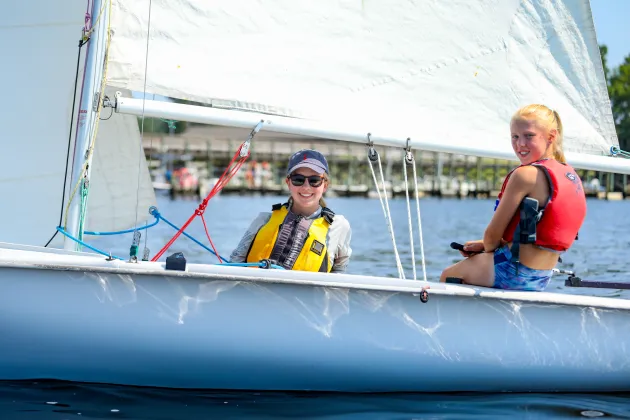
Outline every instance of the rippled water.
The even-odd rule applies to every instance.
[[[111,419],[158,420],[185,419],[278,419],[286,418],[307,419],[485,419],[519,418],[536,419],[614,418],[630,418],[630,394],[598,395],[574,394],[553,395],[549,394],[378,394],[363,395],[357,394],[221,392],[184,391],[45,382],[0,384],[0,415],[3,420]]]
[[[388,419],[547,418],[630,418],[630,394],[368,394],[275,393],[183,391],[52,382],[0,383],[0,419],[195,419],[218,418]],[[576,244],[563,258],[562,268],[574,270],[585,279],[607,281],[630,282],[630,262],[628,256],[630,241],[630,200],[615,202],[591,200],[588,204],[588,216]],[[480,237],[492,214],[494,200],[422,199],[421,206],[427,274],[434,281],[444,267],[459,259],[459,254],[448,247],[451,241],[462,242]],[[391,240],[378,199],[330,198],[329,207],[347,217],[353,229],[352,245],[353,253],[349,273],[389,276],[397,275]],[[268,209],[285,197],[245,197],[221,196],[212,200],[205,213],[210,235],[220,254],[227,257],[257,213]],[[397,245],[408,278],[412,276],[406,203],[404,199],[390,200]],[[197,200],[171,200],[160,196],[158,206],[163,216],[181,226],[199,205]],[[214,263],[216,258],[186,238],[177,241],[168,252],[183,251],[188,261]],[[565,288],[563,276],[554,279],[548,289],[556,292],[629,297],[628,291],[603,289]],[[121,237],[105,237],[90,241],[93,245],[121,256],[128,255],[131,237],[126,235]],[[153,255],[176,231],[160,223],[148,232],[148,243]],[[186,232],[207,244],[202,223],[195,221]],[[414,224],[418,276],[422,276],[418,231]]]

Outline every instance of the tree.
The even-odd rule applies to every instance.
[[[624,62],[618,67],[611,70],[607,68],[607,47],[603,44],[600,49],[604,71],[606,77],[609,96],[611,101],[612,111],[619,140],[620,149],[630,151],[630,55],[626,56]]]
[[[610,76],[609,88],[609,95],[611,96],[612,106],[617,132],[619,138],[620,148],[626,151],[630,151],[630,55],[627,55],[623,63],[618,68],[613,70]]]

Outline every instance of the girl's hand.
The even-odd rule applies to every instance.
[[[482,240],[477,240],[473,241],[469,241],[464,244],[464,250],[460,251],[461,255],[467,258],[473,255],[475,255],[484,251],[484,244]]]

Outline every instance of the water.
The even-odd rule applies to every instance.
[[[211,418],[268,419],[275,418],[332,419],[482,419],[511,417],[520,418],[630,418],[630,394],[376,394],[279,393],[186,391],[53,382],[0,382],[0,419],[200,419]],[[574,246],[563,258],[562,268],[575,271],[584,279],[621,282],[630,280],[630,262],[627,252],[630,242],[630,201],[612,202],[589,200],[587,219]],[[460,259],[459,253],[448,248],[451,241],[461,242],[480,238],[492,214],[494,200],[478,200],[422,199],[421,206],[427,275],[430,280],[436,279],[444,267]],[[354,273],[396,277],[397,272],[391,240],[378,199],[330,198],[328,206],[348,218],[353,230],[352,243],[353,253],[348,271]],[[205,213],[208,230],[217,250],[227,258],[249,223],[259,211],[265,211],[286,197],[247,197],[221,196],[212,200]],[[398,250],[408,278],[413,277],[405,199],[390,200]],[[158,196],[158,206],[164,217],[180,227],[198,206],[198,200],[171,200]],[[565,276],[558,276],[550,282],[549,290],[561,292],[630,298],[629,291],[564,287]],[[217,258],[185,238],[177,241],[167,253],[182,251],[190,262],[214,263]],[[121,237],[103,237],[89,242],[98,247],[124,257],[128,255],[131,237],[126,235]],[[176,232],[163,223],[148,231],[148,244],[153,256]],[[208,244],[202,223],[197,220],[186,231],[203,243]],[[421,259],[417,227],[414,223],[413,240],[415,244],[418,278],[422,277]]]
[[[59,383],[15,383],[0,387],[0,415],[3,420],[111,419],[158,420],[187,419],[280,419],[284,418],[309,419],[359,419],[363,420],[382,419],[488,419],[521,418],[529,419],[630,418],[630,395],[593,395],[573,394],[565,395],[533,394],[382,394],[374,395],[305,393],[215,392],[185,391]]]

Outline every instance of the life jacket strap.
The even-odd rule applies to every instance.
[[[543,215],[544,209],[539,210],[539,201],[530,197],[525,197],[521,203],[520,208],[520,219],[514,233],[511,250],[511,262],[518,264],[519,260],[520,244],[533,244],[536,240],[536,227]]]
[[[335,214],[332,210],[326,207],[323,207],[321,213],[322,217],[324,217],[326,221],[327,221],[329,225],[333,223],[334,218]]]
[[[278,203],[273,205],[272,206],[272,211],[280,210],[283,206],[288,206],[288,203]]]
[[[306,241],[312,220],[307,219],[302,216],[297,216],[293,213],[289,211],[280,227],[276,241],[270,255],[269,259],[277,262],[281,266],[288,270],[292,269]]]

